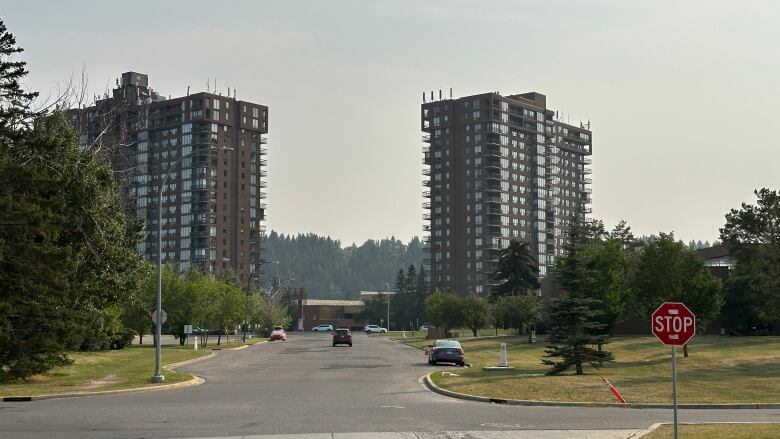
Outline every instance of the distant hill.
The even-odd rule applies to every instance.
[[[423,245],[417,236],[406,244],[394,238],[367,241],[359,246],[353,245],[343,249],[339,240],[312,234],[286,235],[271,231],[264,246],[263,259],[270,261],[279,260],[279,264],[267,264],[263,266],[262,284],[264,288],[270,288],[273,277],[277,275],[282,286],[286,288],[292,277],[292,286],[296,288],[303,287],[309,298],[356,298],[361,290],[386,290],[386,283],[393,287],[398,270],[413,265],[419,267],[424,258]]]

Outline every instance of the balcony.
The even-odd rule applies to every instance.
[[[267,193],[260,191],[258,194],[258,198],[263,199],[267,198]]]
[[[425,224],[422,226],[422,230],[428,232],[431,230],[431,226],[429,224]]]
[[[422,194],[423,197],[426,198],[431,198],[431,192],[429,191],[423,191]]]
[[[430,209],[431,207],[431,203],[429,202],[423,202],[422,205],[423,209]]]
[[[431,174],[431,169],[429,168],[424,168],[422,171],[422,175],[426,176],[430,176]]]
[[[261,137],[260,140],[260,144],[267,144],[268,142],[267,138],[263,137]]]
[[[592,183],[592,179],[583,176],[578,177],[578,182],[585,184],[590,184]]]
[[[423,134],[421,137],[423,142],[431,143],[431,138],[430,134]]]
[[[592,193],[592,189],[590,188],[584,188],[580,191],[585,193],[587,194],[591,194]]]
[[[484,162],[483,166],[486,168],[499,169],[501,168],[501,162],[500,160],[488,158]]]
[[[498,203],[498,204],[502,203],[501,197],[499,196],[488,196],[484,198],[485,203]]]
[[[591,197],[586,195],[587,196],[581,197],[580,201],[586,203],[592,203],[592,199]]]
[[[495,157],[501,157],[501,152],[500,147],[495,145],[489,144],[483,146],[482,156]]]
[[[431,181],[429,180],[423,180],[422,184],[426,187],[430,187],[431,185]]]
[[[259,148],[258,152],[259,152],[260,155],[267,155],[268,153],[268,149],[266,148]]]
[[[590,168],[583,168],[579,171],[583,174],[590,174],[592,173],[592,169]]]
[[[501,180],[501,172],[494,169],[489,169],[488,171],[484,173],[483,178],[486,180]]]
[[[578,158],[577,162],[580,163],[588,165],[592,163],[592,159],[588,157],[584,156],[578,156]]]
[[[591,214],[592,212],[592,208],[590,207],[584,207],[582,210],[583,213],[587,214]]]
[[[422,219],[426,221],[429,221],[431,218],[431,214],[429,213],[425,213],[422,215]]]

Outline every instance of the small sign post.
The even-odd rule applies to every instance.
[[[695,316],[683,303],[675,302],[665,302],[652,314],[651,321],[651,331],[661,342],[672,347],[672,390],[674,417],[674,438],[678,439],[677,387],[676,364],[676,346],[680,346],[684,345],[695,335],[696,329]]]

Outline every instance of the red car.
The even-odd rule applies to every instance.
[[[333,340],[332,342],[334,347],[339,344],[346,344],[351,347],[352,345],[352,335],[349,329],[343,328],[337,328],[333,334]]]
[[[279,326],[275,326],[272,331],[269,338],[269,341],[274,341],[276,340],[285,341],[287,340],[287,336],[285,331],[283,327]]]

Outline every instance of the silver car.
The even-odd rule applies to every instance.
[[[464,351],[461,344],[457,341],[451,340],[437,340],[433,345],[429,345],[429,353],[428,364],[435,365],[440,362],[447,362],[456,364],[462,367],[465,365],[465,360]]]

